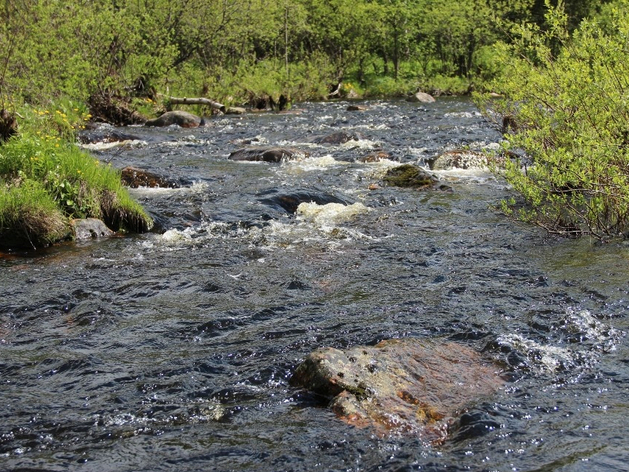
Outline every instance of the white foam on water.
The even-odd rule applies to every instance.
[[[446,113],[445,112],[444,117],[462,118],[469,118],[480,117],[482,116],[480,112],[469,112],[466,111],[462,112],[452,112]]]
[[[574,358],[572,354],[568,349],[549,345],[543,345],[533,340],[524,337],[518,334],[506,334],[498,337],[497,341],[500,345],[509,347],[522,353],[531,361],[531,367],[538,371],[552,373],[557,372],[561,367],[570,365],[574,363]]]
[[[366,150],[372,150],[381,146],[380,142],[366,139],[360,139],[358,140],[350,140],[340,145],[341,148],[346,150],[349,149],[357,149],[355,148]]]
[[[136,188],[129,188],[127,189],[130,194],[135,197],[146,197],[162,195],[167,195],[179,193],[207,193],[208,185],[206,182],[195,182],[190,186],[186,187],[186,186],[176,188],[166,187],[145,187],[141,186]]]
[[[358,215],[367,213],[371,210],[363,204],[358,202],[351,205],[346,205],[338,203],[330,203],[323,205],[319,205],[315,203],[304,203],[299,204],[296,212],[298,219],[305,221],[309,221],[320,227],[332,227],[345,222],[352,220]]]
[[[496,183],[498,182],[496,178],[488,168],[481,168],[483,167],[476,168],[472,167],[467,169],[455,168],[447,170],[438,170],[430,171],[438,177],[440,181],[453,182],[463,182],[471,184],[481,184]]]
[[[518,334],[510,334],[499,336],[497,341],[500,345],[509,347],[520,352],[529,360],[531,368],[536,371],[550,373],[555,373],[562,370],[577,370],[594,366],[602,354],[616,349],[616,346],[626,334],[620,330],[615,329],[599,320],[587,310],[579,310],[569,309],[554,330],[563,338],[567,336],[573,340],[565,347],[548,344],[543,344]]]
[[[119,147],[133,148],[137,148],[146,146],[147,142],[143,140],[122,140],[124,141],[104,142],[99,142],[84,144],[79,144],[79,147],[87,150],[94,151],[100,151],[107,150]]]
[[[339,161],[330,155],[326,155],[321,157],[312,157],[296,160],[289,160],[282,163],[281,169],[288,174],[300,174],[313,171],[319,171],[331,168],[344,167],[348,166],[350,164],[343,161]]]

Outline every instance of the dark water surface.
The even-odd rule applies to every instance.
[[[138,139],[123,146],[94,147],[94,156],[119,168],[130,164],[186,181],[184,188],[132,191],[157,219],[159,231],[145,235],[55,248],[41,253],[0,258],[0,470],[166,471],[235,470],[357,470],[590,471],[628,470],[629,350],[627,339],[629,300],[629,247],[621,244],[596,245],[587,240],[556,240],[535,229],[508,220],[490,208],[510,193],[505,185],[482,170],[440,172],[453,192],[422,192],[391,188],[368,189],[393,162],[363,163],[356,159],[382,147],[398,162],[421,162],[449,148],[492,149],[501,137],[485,122],[468,100],[444,99],[424,107],[404,102],[369,102],[367,112],[346,112],[347,103],[302,104],[300,114],[215,118],[199,130],[129,128]],[[446,445],[435,448],[408,437],[382,438],[340,422],[311,395],[287,384],[294,367],[311,351],[322,346],[346,347],[404,336],[447,338],[472,346],[504,365],[510,380],[503,389],[465,414]],[[306,158],[281,164],[231,162],[228,154],[246,143],[294,146],[311,154]],[[316,145],[315,138],[341,130],[361,133],[363,140],[340,146]],[[345,203],[302,207],[296,216],[281,206],[289,199]]]

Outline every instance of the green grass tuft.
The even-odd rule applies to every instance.
[[[119,170],[105,165],[67,140],[75,125],[70,123],[65,112],[38,111],[28,116],[26,125],[22,127],[20,136],[12,138],[0,147],[0,178],[3,182],[0,203],[0,245],[9,247],[16,244],[16,238],[33,246],[51,243],[69,236],[68,220],[72,218],[98,218],[103,220],[107,226],[116,231],[144,232],[151,228],[153,222],[140,205],[132,199],[121,183]],[[60,129],[49,129],[45,133],[37,123],[49,126],[51,121],[61,120]],[[39,218],[43,220],[39,224],[35,221]]]

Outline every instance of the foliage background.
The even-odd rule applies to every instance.
[[[0,66],[0,108],[23,103],[42,104],[61,96],[86,102],[93,96],[140,97],[154,98],[155,93],[189,96],[207,96],[230,105],[245,104],[258,97],[278,98],[281,93],[293,100],[323,99],[341,81],[350,82],[357,91],[367,94],[403,94],[417,91],[464,92],[481,86],[501,71],[492,47],[499,41],[509,42],[514,27],[526,21],[543,25],[545,6],[541,0],[138,0],[4,0],[0,10],[0,50],[4,52]],[[574,0],[566,5],[571,25],[593,12],[599,2]]]

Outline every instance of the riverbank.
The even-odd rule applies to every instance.
[[[67,239],[75,238],[73,219],[100,218],[112,231],[141,232],[148,230],[152,225],[152,220],[140,205],[132,199],[120,182],[120,172],[110,166],[104,165],[88,153],[78,148],[75,142],[76,131],[82,127],[90,117],[80,106],[70,103],[51,111],[24,107],[20,113],[19,132],[0,145],[0,249],[26,248],[36,249]]]

